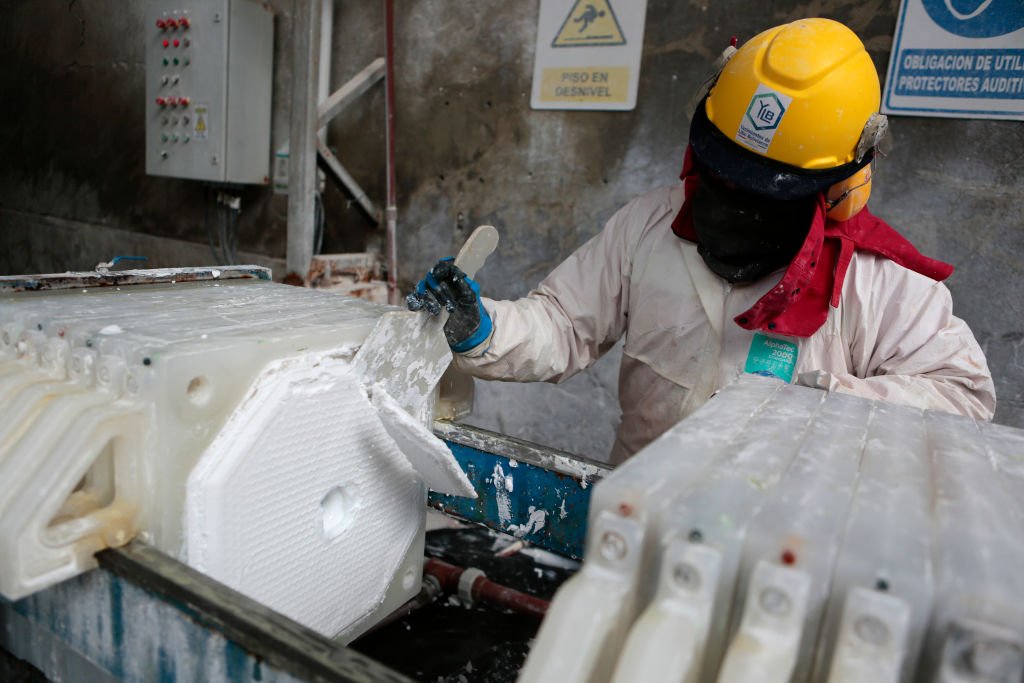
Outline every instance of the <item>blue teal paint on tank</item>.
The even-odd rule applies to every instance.
[[[582,559],[592,484],[587,478],[559,472],[524,461],[490,453],[480,449],[448,441],[449,448],[466,473],[478,495],[477,500],[431,493],[428,504],[451,515],[517,536],[532,544],[559,554],[577,559]]]

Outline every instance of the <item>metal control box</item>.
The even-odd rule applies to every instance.
[[[230,183],[269,184],[273,51],[273,13],[268,4],[257,0],[148,0],[146,24],[146,172],[152,175]]]

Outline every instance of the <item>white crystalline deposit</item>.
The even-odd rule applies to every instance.
[[[477,494],[463,471],[446,446],[425,427],[408,413],[386,391],[382,384],[375,384],[371,390],[371,402],[386,430],[422,477],[429,488],[445,494],[476,498]]]
[[[325,635],[334,636],[366,616],[382,603],[389,585],[424,523],[424,494],[422,481],[384,428],[348,362],[317,356],[305,356],[272,363],[261,375],[205,453],[188,480],[186,539],[190,565]]]

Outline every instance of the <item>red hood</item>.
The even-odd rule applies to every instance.
[[[827,219],[825,197],[821,195],[805,242],[786,270],[780,282],[745,312],[733,319],[740,327],[750,330],[761,330],[787,336],[810,337],[826,322],[829,306],[838,307],[846,274],[855,249],[876,254],[940,282],[953,273],[953,266],[923,255],[907,240],[887,224],[864,208],[849,220],[841,222]],[[671,228],[678,237],[697,243],[697,237],[693,227],[690,202],[685,201]],[[701,181],[693,169],[692,153],[688,147],[685,157],[681,179],[688,199]]]

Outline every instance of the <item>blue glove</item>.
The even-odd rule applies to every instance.
[[[444,333],[453,352],[462,353],[473,349],[486,341],[493,331],[493,322],[481,302],[479,285],[454,264],[454,258],[448,257],[440,260],[417,285],[414,291],[406,297],[407,307],[413,311],[425,310],[432,315],[439,315],[442,305],[450,314],[444,328]]]

